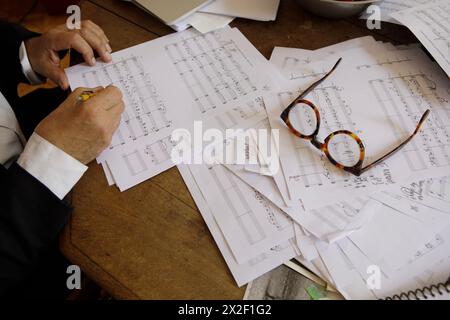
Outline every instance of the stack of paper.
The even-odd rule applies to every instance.
[[[402,24],[390,15],[394,13],[433,2],[438,1],[439,0],[382,0],[376,4],[380,14],[379,18],[383,21],[392,23],[397,24]],[[373,18],[378,17],[378,15],[374,16],[373,13],[375,12],[370,10],[369,7],[370,15],[369,12],[364,12],[360,15],[362,19]]]
[[[384,0],[379,5],[381,13],[380,20],[404,25],[410,29],[438,63],[450,78],[450,0]],[[363,14],[362,18],[372,19],[377,18],[377,16]]]
[[[121,124],[110,148],[98,158],[111,182],[125,190],[173,166],[173,159],[180,142],[173,134],[175,129],[184,129],[192,152],[178,168],[238,285],[243,285],[293,258],[348,299],[381,298],[401,291],[448,279],[450,267],[450,124],[448,80],[437,66],[416,45],[399,47],[375,41],[372,37],[359,38],[315,51],[275,47],[270,64],[237,29],[226,28],[204,35],[190,30],[158,39],[113,54],[113,62],[92,67],[78,65],[67,70],[72,88],[114,84],[123,91],[126,107]],[[306,140],[302,140],[290,133],[280,118],[281,111],[303,90],[329,70],[341,56],[342,62],[333,74],[306,97],[318,106],[322,121],[319,140],[339,129],[352,130],[365,142],[367,163],[390,150],[411,133],[423,112],[430,108],[431,113],[419,134],[404,149],[359,177],[353,176],[335,167]],[[220,158],[220,150],[226,150],[227,158]],[[236,157],[239,150],[245,159]],[[228,135],[230,129],[240,129]]]
[[[180,2],[173,1],[165,4],[162,0],[158,3],[151,3],[147,0],[122,0],[125,1],[131,1],[144,10],[156,16],[176,31],[184,31],[191,26],[200,32],[205,33],[222,28],[230,23],[235,17],[263,21],[272,21],[276,19],[277,12],[280,0],[248,0],[244,1],[238,0],[210,0],[203,3],[196,4],[198,8],[193,7],[190,11],[177,10],[184,14],[175,20],[170,22],[158,15],[157,9],[162,7],[167,14],[167,9],[175,7],[175,9],[192,6],[191,4],[180,4]],[[176,16],[173,10],[169,10],[170,16]]]
[[[261,21],[272,21],[276,19],[277,12],[280,0],[248,0],[244,1],[238,0],[214,0],[209,4],[200,8],[197,12],[193,14],[185,20],[186,24],[191,26],[203,33],[206,33],[223,27],[231,22],[235,17]]]
[[[244,284],[292,256],[348,299],[382,298],[401,292],[444,281],[450,276],[450,210],[448,177],[450,136],[447,131],[450,124],[448,82],[439,69],[417,46],[399,47],[377,42],[368,36],[312,52],[285,48],[275,48],[271,61],[289,81],[279,83],[278,92],[264,92],[264,104],[268,117],[250,127],[254,129],[279,129],[279,160],[282,168],[271,176],[263,169],[271,166],[261,160],[259,171],[255,166],[238,164],[188,165],[179,168],[200,209],[238,284]],[[281,112],[298,93],[331,68],[339,56],[344,58],[342,63],[328,82],[323,84],[311,93],[309,98],[318,105],[325,125],[319,134],[322,139],[332,131],[345,128],[355,131],[366,142],[367,162],[391,148],[413,131],[418,118],[429,107],[433,112],[419,136],[401,152],[360,177],[353,177],[330,165],[324,157],[290,133],[280,119]]]
[[[382,298],[447,280],[450,274],[450,235],[449,168],[450,136],[448,130],[450,124],[448,80],[436,65],[416,46],[400,47],[379,43],[366,37],[314,51],[276,47],[270,59],[290,82],[279,94],[265,94],[264,101],[271,127],[280,129],[280,160],[290,200],[301,199],[308,218],[316,214],[321,223],[310,224],[300,215],[290,215],[301,227],[296,226],[296,244],[302,254],[298,259],[323,279],[338,289],[345,298]],[[331,132],[340,129],[347,129],[358,133],[366,147],[366,158],[375,159],[393,147],[388,141],[396,145],[411,133],[420,117],[427,108],[431,108],[431,115],[421,133],[400,154],[388,159],[380,166],[357,178],[344,174],[328,163],[327,159],[311,146],[289,132],[280,119],[281,112],[298,94],[300,88],[305,88],[330,69],[341,56],[342,62],[332,76],[306,97],[318,105],[322,119],[322,126],[318,136],[321,141]]]
[[[97,161],[102,164],[110,184],[116,184],[123,191],[157,174],[174,166],[171,157],[171,149],[174,144],[171,135],[174,130],[180,128],[192,131],[195,121],[201,121],[204,129],[211,128],[228,129],[246,123],[252,123],[265,117],[261,96],[263,90],[268,90],[276,83],[279,76],[274,68],[238,30],[227,27],[219,31],[210,33],[204,35],[194,30],[187,30],[138,45],[112,54],[113,62],[106,64],[98,61],[96,66],[78,65],[66,70],[72,88],[106,86],[113,84],[121,89],[126,107],[119,127],[109,148],[98,157]]]

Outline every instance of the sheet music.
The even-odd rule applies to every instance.
[[[332,272],[333,279],[336,281],[337,288],[345,295],[347,299],[379,299],[383,298],[411,290],[422,288],[429,285],[447,281],[449,273],[448,272],[450,265],[450,225],[447,225],[419,246],[407,260],[407,264],[397,271],[391,274],[381,273],[380,286],[378,289],[367,287],[366,282],[371,275],[368,271],[368,267],[375,263],[359,248],[354,243],[348,239],[344,239],[333,245],[329,245],[326,249],[321,251],[322,257],[325,256],[329,264],[341,266],[344,270],[339,270],[339,272]],[[346,289],[340,290],[346,285],[351,288],[353,283],[362,290],[359,292],[350,292]],[[397,243],[392,243],[391,246],[397,246]],[[333,257],[329,256],[332,251]]]
[[[295,48],[275,47],[272,52],[270,59],[270,61],[282,74],[287,80],[295,80],[295,72],[305,66],[315,61],[321,60],[333,54],[360,47],[365,47],[374,46],[378,48],[383,47],[383,45],[370,36],[363,37],[352,39],[322,48],[315,50],[310,50]]]
[[[95,67],[80,65],[67,69],[68,78],[72,88],[103,86],[113,84],[120,88],[123,93],[126,107],[119,129],[114,136],[110,147],[99,156],[98,162],[107,162],[116,183],[122,191],[155,175],[173,166],[169,155],[174,143],[170,139],[171,132],[178,127],[192,130],[194,120],[202,120],[206,128],[210,127],[223,129],[238,126],[243,122],[247,126],[265,116],[260,97],[263,92],[277,82],[277,72],[237,29],[226,28],[204,35],[192,30],[182,32],[153,40],[112,54],[113,62],[108,64],[98,62]]]
[[[429,219],[430,215],[435,219],[439,219],[444,223],[450,222],[450,178],[446,176],[447,177],[423,179],[408,183],[402,183],[391,189],[371,195],[371,198],[377,200],[414,218],[421,220]]]
[[[420,220],[405,214],[399,211],[382,204],[375,213],[372,218],[359,232],[351,234],[348,238],[375,264],[380,267],[384,274],[391,275],[407,264],[419,247],[431,239],[435,234],[439,232],[449,224],[449,219],[443,222],[435,219],[431,216],[428,216],[428,220]]]
[[[322,124],[318,139],[323,140],[326,135],[338,129],[345,129],[355,132],[363,141],[366,151],[365,164],[385,154],[412,133],[419,119],[425,110],[431,108],[431,113],[418,136],[399,153],[359,177],[349,175],[331,165],[324,155],[311,146],[309,142],[299,139],[289,132],[279,117],[283,109],[298,94],[294,85],[277,95],[265,95],[264,99],[272,128],[280,129],[280,158],[292,200],[301,198],[307,209],[312,209],[350,197],[358,196],[385,189],[407,178],[423,176],[443,176],[450,166],[449,102],[447,81],[432,62],[419,50],[408,50],[375,52],[368,52],[363,49],[355,49],[342,53],[343,60],[333,75],[307,97],[318,106],[322,119]],[[299,87],[303,87],[317,79],[337,61],[337,56],[315,66],[313,62],[297,82]],[[328,191],[326,199],[322,195],[323,191]]]
[[[373,212],[370,208],[366,207],[369,198],[365,197],[357,197],[353,199],[349,199],[308,211],[305,208],[301,199],[294,201],[290,201],[288,206],[284,200],[287,196],[288,190],[282,170],[278,170],[274,176],[266,175],[262,175],[258,172],[250,172],[246,170],[244,165],[232,164],[227,164],[225,167],[247,184],[259,192],[279,208],[297,223],[307,230],[311,234],[318,238],[328,242],[334,242],[358,230],[370,219]],[[257,124],[254,128],[261,129],[269,129],[269,124],[267,119]],[[276,177],[278,175],[278,183]],[[282,193],[286,193],[285,197]]]
[[[381,10],[381,21],[383,21],[391,23],[400,24],[397,20],[391,17],[391,14],[399,11],[411,8],[432,2],[437,0],[383,0],[376,3],[377,7]],[[370,16],[367,12],[363,12],[360,18],[362,19],[366,19]]]
[[[237,262],[242,264],[250,258],[266,252],[277,245],[285,242],[294,237],[293,221],[283,212],[269,201],[260,193],[243,182],[221,165],[216,165],[189,165],[190,170],[196,182],[207,202]]]
[[[285,262],[291,259],[299,254],[295,248],[294,239],[281,243],[267,251],[252,258],[247,259],[244,263],[238,264],[211,211],[200,189],[196,183],[187,165],[180,165],[178,168],[198,208],[225,260],[238,286],[242,286]],[[240,227],[236,224],[236,228]]]
[[[427,201],[426,204],[430,206],[436,206],[436,208],[441,210],[445,212],[450,212],[450,176],[446,176],[444,177],[436,178],[428,180],[426,186],[426,193],[429,198],[430,196],[430,201],[432,204]]]
[[[314,237],[308,232],[299,224],[294,224],[294,228],[296,243],[301,253],[301,258],[307,261],[311,261],[318,258],[318,253],[317,249],[315,245]]]
[[[216,0],[211,3],[199,9],[200,12],[205,12],[228,16],[237,17],[262,21],[272,21],[276,19],[277,12],[280,0],[248,0],[244,1],[236,0]]]
[[[267,176],[263,176],[253,173],[246,172],[241,166],[235,165],[226,165],[231,171],[244,181],[257,190],[284,212],[290,216],[294,221],[302,226],[316,237],[328,242],[334,242],[360,229],[371,217],[373,211],[365,207],[369,199],[366,197],[358,197],[354,199],[350,199],[330,205],[307,211],[299,203],[290,207],[286,206],[276,185],[272,177]]]
[[[450,3],[446,0],[441,0],[430,3],[426,0],[426,4],[391,14],[392,16],[410,29],[431,54],[450,78]]]
[[[109,168],[107,163],[106,162],[102,162],[101,165],[104,172],[109,186],[115,185],[114,177],[113,177],[110,169]]]

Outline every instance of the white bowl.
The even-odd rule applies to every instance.
[[[350,1],[324,0],[296,0],[300,5],[309,11],[317,15],[328,18],[343,18],[350,17],[356,15],[360,13],[367,8],[370,4],[375,3],[381,1],[379,0]]]

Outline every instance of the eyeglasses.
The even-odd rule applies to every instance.
[[[300,138],[308,140],[318,149],[322,151],[333,165],[354,175],[359,176],[374,166],[380,163],[397,152],[407,144],[419,131],[422,125],[430,113],[429,109],[425,111],[412,134],[403,142],[385,155],[370,164],[363,167],[365,155],[365,148],[363,143],[359,137],[353,132],[346,130],[338,130],[328,135],[325,139],[323,143],[317,140],[317,136],[320,128],[320,114],[318,109],[311,101],[303,99],[330,75],[337,67],[343,58],[340,58],[329,72],[311,85],[303,92],[284,110],[280,116],[292,133]]]

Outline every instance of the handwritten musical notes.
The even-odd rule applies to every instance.
[[[173,130],[179,128],[192,130],[194,121],[202,120],[204,128],[216,128],[224,130],[238,126],[246,127],[266,117],[261,97],[263,91],[272,87],[277,81],[276,76],[267,76],[273,74],[273,68],[237,29],[226,28],[219,31],[203,34],[190,30],[164,37],[113,53],[113,62],[106,64],[98,61],[95,67],[80,65],[66,69],[72,88],[104,86],[112,84],[122,90],[126,108],[120,125],[109,148],[98,157],[98,162],[106,162],[114,181],[122,191],[135,185],[173,166],[170,155],[174,143],[169,139]]]
[[[426,4],[437,0],[383,0],[376,4],[380,11],[381,16],[381,20],[386,22],[400,24],[396,19],[392,17],[392,14],[399,11]],[[374,12],[363,12],[360,18],[366,19],[371,18],[371,14]]]
[[[297,199],[301,198],[307,209],[312,209],[350,197],[359,196],[387,188],[409,177],[418,176],[443,176],[450,167],[450,128],[445,124],[449,122],[449,102],[450,94],[447,90],[446,79],[419,49],[387,51],[376,51],[361,49],[352,49],[341,53],[318,63],[311,63],[305,66],[304,74],[321,74],[342,56],[343,60],[336,70],[325,82],[306,97],[316,104],[322,117],[321,127],[318,138],[322,141],[331,132],[341,129],[351,130],[361,138],[366,148],[365,165],[385,154],[397,146],[411,134],[420,118],[427,108],[431,108],[431,113],[418,136],[398,154],[391,157],[359,177],[349,175],[330,164],[326,157],[305,140],[299,139],[290,133],[279,117],[283,109],[300,91],[315,80],[308,77],[291,81],[290,89],[276,95],[268,95],[264,97],[272,128],[280,128],[280,158],[291,198]],[[327,191],[328,197],[323,197],[323,191]]]
[[[446,0],[432,1],[430,4],[428,0],[425,4],[390,14],[392,16],[410,29],[436,60],[450,78],[450,3]]]

